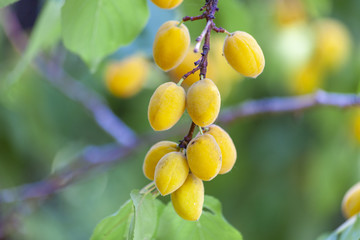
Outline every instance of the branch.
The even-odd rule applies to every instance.
[[[315,94],[311,94],[293,97],[281,97],[269,98],[258,100],[248,101],[232,107],[226,109],[219,115],[218,121],[224,123],[228,123],[242,118],[265,114],[277,114],[289,112],[295,112],[300,111],[318,106],[330,106],[340,108],[344,108],[356,106],[360,106],[360,96],[355,94],[348,94],[334,93],[326,92],[322,90],[318,90]]]
[[[50,59],[46,59],[42,56],[38,56],[35,61],[35,69],[48,81],[66,96],[79,103],[93,115],[96,123],[119,143],[128,147],[132,146],[137,140],[135,133],[120,119],[113,112],[105,103],[101,97],[94,91],[88,88],[79,81],[74,79],[66,73],[58,62],[55,56]],[[11,43],[18,52],[24,52],[28,41],[26,34],[22,30],[15,15],[7,8],[2,11],[4,16],[2,23],[4,31]]]

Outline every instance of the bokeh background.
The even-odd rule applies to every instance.
[[[204,184],[206,193],[221,200],[225,218],[242,233],[245,239],[290,239],[294,240],[315,239],[323,233],[332,231],[345,220],[341,213],[341,201],[344,193],[360,179],[359,153],[360,141],[360,112],[357,108],[345,109],[326,107],[317,107],[309,110],[277,115],[264,115],[236,120],[229,124],[218,124],[228,131],[235,143],[238,153],[237,163],[231,172]],[[152,63],[152,44],[156,31],[164,21],[198,14],[203,1],[198,0],[186,0],[177,10],[161,10],[149,1],[151,16],[146,28],[132,44],[120,49],[103,62],[95,73],[91,73],[81,59],[67,51],[60,42],[46,53],[50,55],[60,51],[64,58],[63,67],[70,75],[103,97],[113,111],[141,137],[146,135],[146,142],[132,154],[108,167],[100,166],[84,175],[76,182],[45,198],[0,203],[0,217],[6,217],[14,208],[19,209],[13,223],[17,231],[12,231],[8,239],[58,240],[67,239],[88,239],[97,223],[104,217],[114,212],[127,200],[132,189],[140,189],[149,182],[142,173],[142,162],[147,150],[158,141],[164,139],[178,141],[186,135],[191,120],[186,113],[173,131],[169,130],[164,133],[153,132],[147,120],[147,107],[150,97],[157,86],[172,79]],[[265,71],[256,79],[244,78],[239,75],[228,77],[230,71],[220,65],[213,65],[212,70],[221,81],[222,109],[250,100],[279,96],[292,96],[313,92],[320,88],[327,91],[343,93],[357,93],[360,80],[360,47],[359,42],[360,0],[219,0],[219,10],[215,22],[229,31],[243,30],[254,36],[263,50],[266,61]],[[111,144],[115,141],[98,126],[91,115],[79,104],[68,98],[30,66],[19,79],[0,94],[0,192],[24,184],[40,181],[75,160],[86,146]],[[111,61],[120,60],[142,51],[150,63],[150,69],[145,86],[133,97],[124,99],[113,96],[107,89],[103,79],[107,64]],[[15,50],[0,27],[0,84],[13,70],[22,57]],[[30,34],[44,1],[19,1],[10,7],[16,13],[25,31]],[[205,21],[187,22],[193,42],[203,29]],[[224,39],[226,35],[214,33],[219,39]]]

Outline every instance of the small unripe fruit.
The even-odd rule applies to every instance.
[[[204,181],[208,181],[214,178],[219,172],[221,168],[222,163],[221,150],[213,136],[209,134],[204,134],[197,137],[191,140],[187,148],[187,156],[188,162],[191,172]]]
[[[155,169],[155,183],[157,188],[162,195],[166,195],[171,193],[178,189],[185,181],[189,173],[189,168],[184,154],[180,152],[170,152],[161,158],[157,165]]]
[[[230,171],[234,165],[237,157],[237,154],[235,146],[231,138],[227,132],[220,127],[216,125],[211,125],[206,133],[212,135],[215,139],[221,150],[222,156],[222,163],[221,168],[219,172],[219,174],[224,174]]]
[[[187,93],[187,100],[186,104],[187,110],[191,118],[196,125],[203,127],[207,126],[211,124],[215,121],[218,116],[220,109],[221,101],[220,94],[218,89],[212,80],[206,78],[195,83],[190,87]]]
[[[151,0],[154,4],[161,8],[166,9],[171,9],[176,7],[182,3],[184,1],[182,0]]]
[[[179,149],[177,145],[177,143],[169,141],[161,141],[152,146],[148,152],[147,153],[144,160],[143,166],[143,170],[144,174],[148,179],[153,180],[154,180],[154,175],[156,166],[159,161],[162,157],[168,153],[173,152],[179,151]]]
[[[203,182],[193,174],[190,173],[187,178],[183,185],[177,190],[171,194],[171,200],[174,208],[178,215],[184,219],[190,221],[195,221],[199,219],[202,213],[203,204],[204,200],[204,189]]]
[[[139,92],[144,84],[147,76],[148,75],[149,65],[147,61],[143,56],[138,55],[130,57],[118,62],[113,62],[108,65],[106,69],[105,76],[106,83],[107,87],[112,94],[118,97],[127,98],[132,96]]]
[[[249,34],[245,32],[240,31],[236,31],[229,36],[225,39],[224,48],[224,55],[229,64],[237,71],[243,75],[249,77],[256,78],[263,70],[265,65],[265,61],[263,53],[260,47],[255,39]]]
[[[148,118],[151,126],[154,130],[159,131],[166,130],[170,128],[175,125],[185,111],[186,100],[186,96],[185,91],[181,86],[177,86],[174,82],[168,82],[159,86],[151,97],[148,108]]]
[[[186,54],[189,47],[190,41],[190,37],[189,32],[187,28],[184,24],[179,25],[179,21],[168,21],[161,26],[158,31],[155,38],[153,46],[153,54],[155,63],[164,71],[168,71],[174,68],[180,64],[184,58]]]
[[[360,212],[360,182],[350,188],[345,195],[342,202],[342,209],[343,215],[347,218],[349,218],[355,215]]]

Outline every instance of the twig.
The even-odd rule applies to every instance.
[[[224,123],[228,123],[242,118],[265,114],[277,114],[289,112],[295,112],[300,111],[318,106],[330,106],[340,108],[345,108],[357,106],[360,106],[360,96],[355,94],[348,94],[334,93],[326,92],[322,90],[318,90],[315,94],[311,94],[293,97],[284,97],[268,98],[259,100],[249,101],[242,103],[236,106],[225,109],[219,116],[218,121]]]

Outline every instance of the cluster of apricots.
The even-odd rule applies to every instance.
[[[183,22],[175,21],[167,21],[159,29],[155,37],[153,48],[153,55],[156,65],[165,72],[169,72],[175,82],[167,82],[159,86],[152,95],[148,108],[148,119],[151,126],[155,131],[161,131],[168,130],[176,124],[186,110],[194,123],[199,127],[200,131],[197,135],[184,145],[169,141],[161,141],[152,146],[145,157],[143,167],[144,176],[154,181],[156,186],[161,195],[171,194],[171,200],[175,210],[183,219],[194,221],[199,219],[202,212],[204,197],[204,190],[203,181],[209,181],[213,179],[219,174],[225,174],[233,168],[237,157],[236,148],[229,134],[222,128],[214,124],[220,111],[221,99],[217,85],[209,78],[191,76],[185,79],[181,77],[193,69],[196,58],[202,56],[189,51],[191,41],[188,29]],[[255,39],[246,32],[237,31],[228,35],[223,44],[223,55],[231,67],[242,75],[255,78],[262,72],[265,64],[264,56],[261,49]],[[172,8],[178,5],[182,1],[151,0],[161,8]],[[211,64],[208,64],[208,77],[211,76]]]

